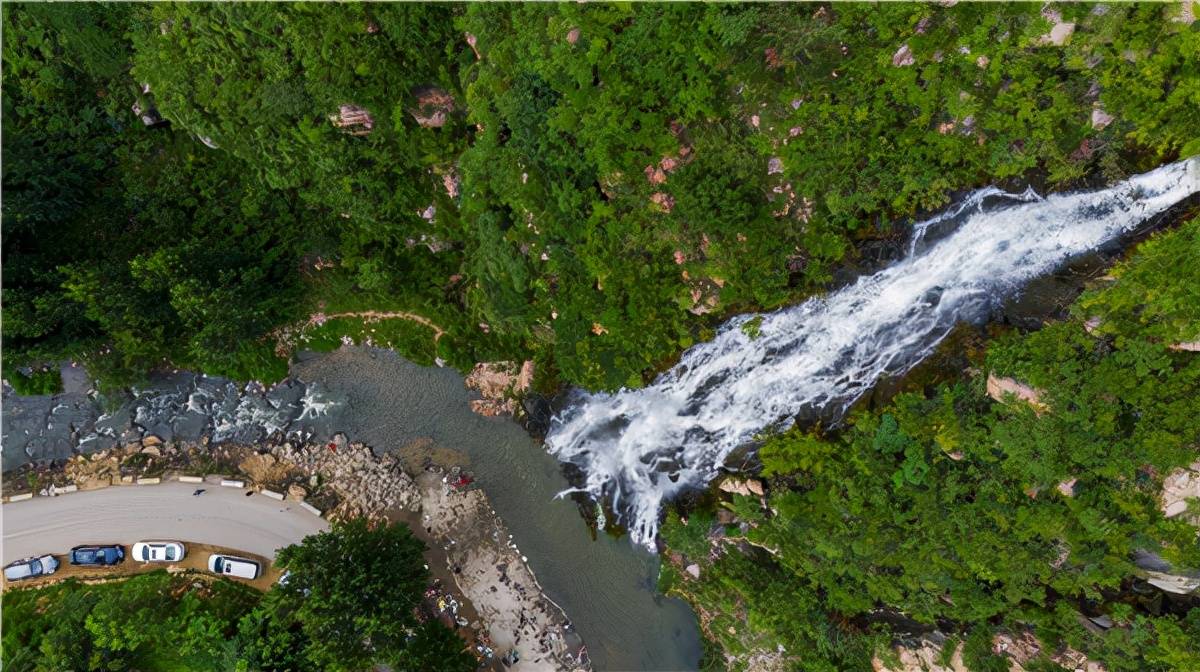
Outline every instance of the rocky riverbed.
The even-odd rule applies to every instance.
[[[119,447],[152,435],[164,441],[197,442],[203,440],[249,444],[277,435],[301,440],[326,438],[332,434],[343,401],[327,394],[320,386],[289,379],[269,387],[256,382],[241,384],[222,378],[184,372],[159,373],[145,386],[105,397],[95,390],[82,369],[68,362],[61,367],[65,389],[54,396],[20,396],[4,383],[2,416],[3,422],[2,448],[4,472],[29,462],[46,462],[65,459],[76,453],[87,453]]]

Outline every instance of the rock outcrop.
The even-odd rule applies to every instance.
[[[762,481],[752,478],[738,479],[740,478],[727,478],[719,484],[718,488],[724,492],[748,496],[764,496],[765,492]]]
[[[997,376],[993,373],[988,374],[986,390],[989,396],[998,401],[1003,401],[1010,395],[1028,403],[1039,413],[1047,411],[1049,407],[1040,399],[1044,393],[1040,390],[1011,378]]]
[[[1164,478],[1161,496],[1161,506],[1165,517],[1176,517],[1188,510],[1189,500],[1194,500],[1200,505],[1200,459],[1186,468],[1176,469]]]
[[[358,136],[369,135],[373,129],[374,120],[369,111],[356,105],[344,104],[339,107],[339,112],[329,117],[332,124],[337,127],[342,129],[351,135]]]
[[[515,362],[509,361],[486,362],[477,364],[465,380],[466,388],[478,391],[483,398],[471,401],[472,411],[485,416],[514,415],[518,407],[517,398],[529,390],[533,380],[534,370],[533,362],[527,360],[519,368]]]
[[[940,663],[945,638],[938,633],[932,633],[936,636],[931,639],[923,639],[911,645],[897,645],[892,649],[899,664],[886,664],[878,655],[872,659],[872,668],[874,672],[969,672],[963,661],[962,653],[963,645],[958,643],[947,666]]]
[[[417,101],[417,107],[409,112],[422,128],[439,128],[445,125],[451,113],[456,109],[453,97],[443,89],[433,86],[429,86],[413,91]]]

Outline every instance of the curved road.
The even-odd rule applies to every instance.
[[[328,529],[328,522],[304,510],[295,501],[277,501],[258,494],[246,496],[247,491],[210,484],[163,483],[145,486],[120,486],[5,504],[1,507],[3,532],[3,563],[42,553],[64,553],[74,546],[87,543],[131,543],[151,539],[173,539],[233,548],[274,559],[276,550],[299,541],[305,536]],[[191,496],[197,486],[206,489],[200,497]]]

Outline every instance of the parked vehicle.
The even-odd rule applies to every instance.
[[[59,561],[50,554],[38,557],[31,557],[16,561],[4,567],[4,577],[10,581],[18,581],[53,574],[59,566]]]
[[[131,554],[134,559],[143,562],[174,562],[182,560],[185,556],[186,550],[182,543],[174,541],[142,541],[134,544],[131,550]]]
[[[208,567],[211,572],[224,576],[230,576],[252,580],[258,577],[260,569],[259,563],[249,559],[217,554],[211,554],[208,561]]]
[[[123,561],[125,557],[125,552],[123,547],[119,545],[84,545],[72,548],[68,556],[70,564],[85,566],[102,566],[115,565]]]

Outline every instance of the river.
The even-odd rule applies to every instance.
[[[655,594],[659,559],[621,540],[602,534],[593,541],[575,503],[554,496],[568,486],[559,463],[512,420],[480,417],[470,411],[462,376],[453,370],[417,366],[388,351],[362,348],[343,348],[335,352],[308,358],[293,366],[295,376],[324,386],[330,394],[346,400],[337,424],[353,438],[378,447],[396,447],[414,439],[431,438],[438,445],[466,452],[471,461],[469,469],[509,528],[548,596],[562,606],[582,637],[597,670],[659,670],[696,669],[701,653],[696,617],[684,602]]]
[[[435,446],[465,453],[470,471],[504,521],[548,596],[562,607],[584,641],[596,670],[680,670],[697,668],[701,644],[695,615],[684,602],[655,594],[659,558],[621,540],[602,534],[594,540],[575,503],[555,496],[568,486],[559,462],[510,419],[480,417],[468,409],[473,393],[465,389],[462,376],[453,370],[418,366],[390,351],[361,347],[344,347],[332,353],[303,353],[293,367],[291,379],[271,388],[182,372],[162,375],[108,412],[88,393],[89,381],[82,369],[64,366],[65,393],[51,397],[19,397],[6,390],[3,409],[5,471],[33,459],[44,460],[67,458],[74,450],[95,451],[151,432],[165,439],[194,441],[203,436],[252,444],[275,432],[320,440],[340,431],[381,451],[396,449],[417,440],[431,439]]]

